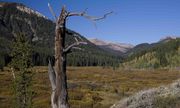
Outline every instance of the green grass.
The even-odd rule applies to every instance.
[[[68,67],[67,72],[68,81],[69,93],[70,104],[72,108],[107,108],[116,102],[125,97],[127,97],[141,90],[148,89],[153,87],[157,87],[161,85],[168,84],[179,78],[180,78],[180,72],[176,71],[162,70],[126,70],[120,69],[114,70],[110,68],[103,69],[102,67]],[[34,108],[50,108],[50,102],[51,88],[50,83],[48,77],[47,67],[35,67],[34,70],[35,72],[33,82],[34,86],[33,88],[35,92],[35,96],[33,101],[34,103]],[[11,73],[6,67],[4,72],[0,72],[0,108],[10,108],[12,100],[11,85],[12,77]]]

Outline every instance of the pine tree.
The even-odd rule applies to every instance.
[[[31,70],[32,64],[31,66],[32,51],[31,47],[28,41],[26,40],[24,35],[20,34],[16,37],[16,38],[12,45],[12,50],[11,54],[12,60],[9,66],[11,67],[13,73],[14,79],[13,83],[14,101],[14,107],[17,108],[31,108],[32,106],[32,102],[33,92],[31,86],[32,88],[32,74]]]

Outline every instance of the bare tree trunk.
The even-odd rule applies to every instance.
[[[65,46],[65,26],[66,16],[66,12],[65,7],[63,7],[59,18],[56,25],[56,29],[55,33],[56,31],[55,42],[55,64],[56,80],[56,87],[53,101],[54,102],[52,103],[57,105],[57,108],[69,108],[68,99],[67,85],[66,74],[66,55],[67,54],[63,53],[63,50]]]
[[[51,100],[52,108],[69,108],[68,97],[67,86],[66,69],[66,53],[64,53],[65,41],[65,31],[66,11],[64,6],[61,11],[61,13],[59,17],[57,23],[56,21],[55,40],[55,71],[54,68],[52,66],[50,60],[49,63],[49,76],[52,88]]]
[[[52,92],[51,99],[52,108],[68,108],[70,107],[68,101],[67,81],[66,70],[66,57],[67,53],[71,52],[72,47],[73,48],[80,49],[82,48],[75,47],[81,44],[87,44],[87,42],[83,42],[81,38],[80,37],[81,41],[80,41],[75,37],[74,36],[75,41],[77,41],[70,45],[65,48],[65,44],[66,20],[67,17],[76,16],[80,16],[84,17],[93,21],[95,21],[106,18],[106,16],[112,13],[112,12],[106,14],[102,17],[97,18],[95,17],[88,16],[85,11],[80,13],[68,12],[66,10],[64,5],[61,11],[61,13],[58,19],[57,18],[50,4],[48,4],[49,7],[51,12],[55,18],[56,20],[55,40],[55,71],[54,68],[52,66],[50,60],[49,63],[49,71],[48,69],[49,74],[49,78],[51,83],[52,88]]]

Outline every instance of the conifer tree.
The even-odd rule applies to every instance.
[[[32,74],[31,70],[32,64],[31,66],[32,51],[31,47],[29,43],[26,39],[24,35],[20,34],[16,36],[16,38],[12,45],[12,49],[11,54],[12,60],[9,66],[11,67],[13,75],[14,80],[13,81],[13,85],[14,101],[14,105],[12,105],[16,108],[31,108],[32,106],[32,102],[33,92],[31,86],[32,88]]]

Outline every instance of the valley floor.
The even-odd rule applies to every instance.
[[[68,67],[67,71],[68,83],[68,88],[70,101],[69,101],[72,108],[107,108],[109,107],[123,98],[127,97],[141,90],[145,90],[151,88],[157,87],[161,85],[168,84],[179,78],[180,78],[180,71],[174,70],[127,70],[119,69],[113,70],[112,68],[92,67]],[[33,88],[35,92],[34,103],[34,108],[50,108],[50,100],[51,90],[50,83],[48,77],[47,67],[34,67],[34,77],[33,82],[34,86]],[[7,68],[2,72],[0,72],[0,108],[10,108],[12,104],[12,87],[11,83],[13,78],[11,72]]]

